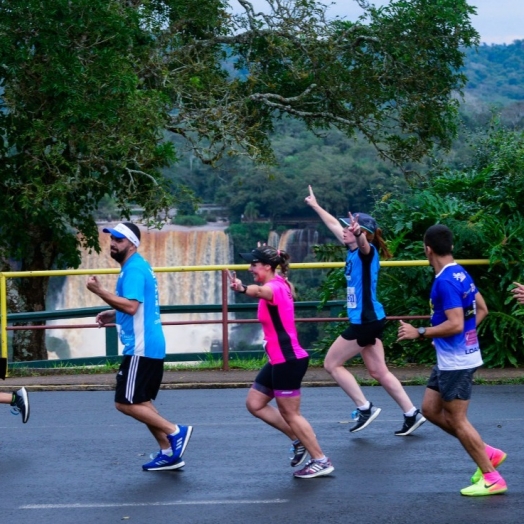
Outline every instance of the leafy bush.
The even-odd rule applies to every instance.
[[[397,260],[422,258],[422,237],[428,226],[441,222],[453,230],[455,241],[454,255],[456,259],[489,259],[489,266],[467,266],[467,271],[471,274],[487,303],[490,313],[479,329],[484,360],[489,367],[524,364],[524,352],[522,343],[524,336],[524,318],[522,309],[510,297],[509,290],[514,282],[522,279],[522,267],[519,262],[524,238],[524,211],[521,206],[524,199],[524,137],[522,133],[510,132],[495,125],[474,145],[476,153],[473,162],[468,168],[458,171],[443,170],[429,175],[428,180],[410,193],[384,201],[377,206],[376,215],[381,222],[387,225],[392,239],[390,243]],[[399,304],[412,315],[423,313],[433,277],[432,270],[404,271],[402,280],[382,277],[381,292],[389,314],[395,314]]]
[[[524,238],[524,134],[507,131],[494,124],[487,134],[475,144],[475,156],[471,165],[462,170],[436,169],[411,190],[393,196],[389,195],[376,205],[374,215],[384,229],[395,260],[424,260],[423,235],[429,226],[438,223],[446,224],[454,233],[454,259],[489,259],[489,266],[466,266],[487,303],[490,313],[479,329],[482,352],[486,365],[492,367],[524,364],[524,309],[511,299],[509,291],[514,281],[521,281],[523,276],[521,260]],[[428,300],[434,273],[432,268],[422,266],[406,268],[389,267],[382,269],[379,281],[379,297],[385,307],[388,316],[429,315]],[[389,360],[428,363],[434,361],[434,350],[428,342],[396,344],[396,323],[391,322],[387,327],[384,340]],[[333,298],[347,286],[341,270],[331,272],[322,289],[322,300]],[[333,248],[322,247],[317,250],[325,257],[334,257]],[[326,348],[327,340],[320,342],[320,348]]]
[[[207,223],[205,219],[197,215],[176,215],[172,220],[173,224],[185,226],[201,226]]]

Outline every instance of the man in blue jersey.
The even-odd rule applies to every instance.
[[[461,495],[478,496],[499,494],[507,491],[506,483],[496,468],[505,460],[507,453],[485,444],[477,431],[468,420],[467,413],[471,396],[474,371],[483,363],[479,346],[476,328],[488,313],[486,304],[467,271],[455,262],[452,254],[453,246],[453,236],[451,230],[443,225],[434,225],[427,230],[424,237],[425,253],[436,274],[430,295],[431,313],[431,327],[415,327],[400,320],[397,340],[432,339],[436,350],[437,362],[429,379],[422,406],[422,412],[427,419],[451,435],[457,438],[479,468],[471,478],[472,485],[461,490]]]
[[[165,340],[161,323],[157,282],[153,271],[148,262],[137,252],[141,236],[139,228],[133,223],[126,222],[118,224],[115,228],[107,228],[102,231],[111,235],[110,256],[120,264],[121,269],[116,288],[116,293],[112,293],[102,287],[96,276],[89,276],[86,287],[113,308],[99,313],[95,319],[100,327],[115,322],[123,345],[123,360],[117,375],[115,402],[117,410],[145,424],[159,445],[160,451],[152,456],[150,461],[142,466],[144,470],[154,471],[179,469],[185,465],[182,457],[192,433],[192,426],[175,425],[162,417],[152,403],[156,397],[162,381],[165,352]]]

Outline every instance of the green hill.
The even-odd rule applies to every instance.
[[[351,202],[354,209],[369,209],[374,201],[395,188],[405,187],[405,181],[399,170],[379,158],[373,147],[358,137],[352,140],[333,130],[316,136],[306,129],[305,125],[290,119],[275,121],[272,142],[278,164],[268,172],[257,169],[244,158],[225,158],[216,169],[203,164],[183,151],[182,142],[172,137],[180,148],[181,161],[164,171],[176,187],[179,183],[187,185],[205,202],[219,204],[228,210],[228,216],[234,221],[250,217],[278,221],[293,217],[311,217],[311,211],[304,204],[305,192],[309,183],[314,184],[321,202],[328,205],[333,213],[343,213],[347,208],[347,203]],[[510,128],[524,129],[524,39],[509,45],[482,45],[477,50],[467,50],[464,72],[469,79],[461,106],[461,116],[464,124],[463,131],[444,160],[447,165],[459,167],[468,163],[471,151],[466,138],[486,128],[492,116],[493,107],[500,113],[502,122]]]
[[[469,80],[466,89],[466,104],[477,102],[501,107],[524,100],[524,40],[517,40],[510,45],[482,45],[475,50],[467,50],[466,55],[467,59],[464,71]]]

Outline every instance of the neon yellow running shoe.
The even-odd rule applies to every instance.
[[[492,462],[493,467],[497,468],[507,459],[507,454],[500,450],[496,450],[498,451],[490,457],[491,464]],[[482,477],[482,472],[480,468],[477,469],[471,478],[471,483],[476,484]]]
[[[501,494],[507,491],[507,486],[505,481],[502,477],[497,481],[488,485],[483,477],[476,483],[468,487],[464,488],[460,490],[461,494],[465,496],[481,496],[494,495]]]

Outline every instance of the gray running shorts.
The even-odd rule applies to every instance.
[[[427,387],[440,393],[441,398],[445,401],[450,401],[458,399],[463,400],[470,400],[472,391],[473,380],[473,376],[477,368],[445,371],[446,370],[440,370],[435,365],[427,384]]]

